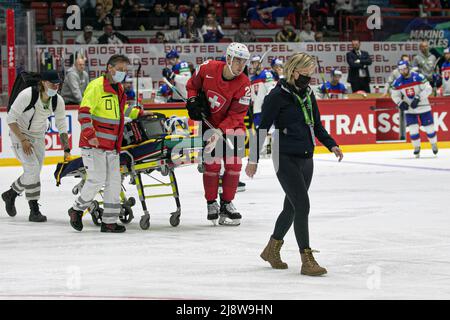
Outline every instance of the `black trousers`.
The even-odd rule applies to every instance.
[[[309,248],[309,238],[308,217],[310,209],[310,205],[308,191],[313,175],[313,158],[305,159],[297,156],[280,153],[278,161],[277,177],[286,195],[284,201],[283,209],[276,222],[274,231],[272,237],[277,240],[282,240],[290,228],[294,223],[294,230],[297,242],[300,250]]]
[[[370,79],[366,78],[360,78],[359,81],[349,83],[351,84],[352,92],[355,93],[360,90],[364,90],[366,93],[370,93]]]

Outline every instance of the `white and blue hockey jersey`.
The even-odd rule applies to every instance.
[[[261,109],[263,101],[266,95],[276,86],[277,82],[274,78],[272,73],[270,70],[264,69],[257,75],[255,75],[250,78],[251,82],[251,95],[253,103],[253,113],[261,113],[262,109]]]
[[[178,97],[180,96],[175,92],[173,94],[173,98],[177,100],[181,100],[182,98],[186,99],[187,97],[186,85],[188,80],[189,80],[192,75],[188,63],[184,61],[181,61],[172,67],[172,71],[175,75],[174,80],[174,85],[182,95],[182,97]]]
[[[432,92],[432,88],[427,79],[421,74],[412,71],[407,79],[402,75],[396,79],[393,83],[391,87],[391,96],[394,102],[398,105],[403,101],[409,105],[417,95],[420,99],[417,109],[410,108],[405,111],[405,113],[412,114],[419,114],[431,111],[431,107],[429,102],[428,97]]]

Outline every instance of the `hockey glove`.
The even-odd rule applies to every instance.
[[[162,76],[168,80],[171,81],[174,79],[175,75],[175,73],[174,73],[168,68],[164,68],[162,72]]]
[[[404,100],[403,102],[401,102],[398,106],[400,110],[404,111],[408,110],[409,106]]]
[[[193,120],[194,120],[198,121],[203,119],[203,117],[209,117],[210,115],[210,110],[209,105],[206,100],[206,98],[203,92],[199,92],[197,96],[189,98],[186,104],[186,107],[188,111],[189,117]]]
[[[417,108],[419,103],[420,99],[419,97],[415,97],[411,103],[411,108],[413,109]]]

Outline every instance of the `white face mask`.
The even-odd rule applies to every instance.
[[[123,81],[125,79],[126,73],[127,72],[121,71],[116,71],[116,72],[113,77],[112,77],[115,82],[115,83],[119,83]]]
[[[50,97],[52,97],[56,95],[57,94],[57,90],[52,89],[48,88],[47,89],[46,94]]]

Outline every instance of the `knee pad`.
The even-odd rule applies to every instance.
[[[216,162],[212,163],[205,163],[204,166],[204,170],[205,174],[212,175],[219,175],[221,167],[221,166],[220,162]]]
[[[231,158],[234,160],[230,161],[226,161],[225,164],[225,171],[230,173],[234,172],[238,174],[241,172],[242,164],[239,158]]]
[[[411,139],[416,140],[420,138],[419,130],[419,126],[418,124],[415,124],[408,126]]]

